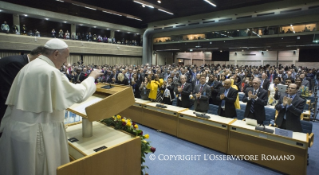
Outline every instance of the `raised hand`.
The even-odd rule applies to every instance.
[[[222,95],[221,93],[220,98],[222,101],[225,97],[225,95],[223,94]]]
[[[283,99],[283,103],[282,103],[285,107],[288,103],[288,97],[284,96]]]
[[[291,98],[287,98],[287,105],[291,105],[292,101],[292,99]]]
[[[252,96],[252,91],[249,91],[248,93],[248,97],[251,99],[253,95]]]

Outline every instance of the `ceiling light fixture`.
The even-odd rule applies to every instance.
[[[26,14],[23,16],[27,17],[29,15]]]
[[[83,24],[78,24],[81,26],[83,26]]]
[[[161,0],[159,0],[156,2],[161,3]]]
[[[171,15],[175,15],[173,13],[166,11],[162,9],[157,9],[160,11],[167,13]]]
[[[97,10],[97,9],[86,6],[84,7],[91,10]]]
[[[203,0],[206,2],[215,7],[216,7],[216,4],[215,4],[208,0]]]
[[[65,2],[62,0],[55,0],[59,2]]]
[[[96,26],[92,26],[95,28],[96,28]]]
[[[128,18],[137,20],[141,21],[143,20],[135,17],[127,16],[126,17]]]
[[[67,23],[67,21],[62,21],[65,23]]]
[[[102,12],[114,15],[121,16],[123,15],[120,14],[107,11],[102,11]]]
[[[49,18],[45,18],[45,20],[49,20]]]

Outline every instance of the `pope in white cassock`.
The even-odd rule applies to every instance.
[[[46,48],[43,54],[36,59],[25,66],[16,76],[9,93],[6,103],[8,107],[2,120],[0,130],[3,133],[0,139],[0,175],[54,175],[58,166],[68,163],[69,159],[67,140],[64,125],[64,110],[73,104],[81,102],[85,100],[95,92],[96,88],[94,80],[101,75],[100,70],[93,71],[88,78],[80,84],[74,84],[70,83],[66,76],[58,70],[66,62],[69,55],[68,45],[64,41],[57,39],[51,39],[43,46]]]

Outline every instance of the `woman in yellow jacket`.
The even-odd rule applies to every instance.
[[[149,82],[146,87],[148,89],[150,89],[149,98],[150,99],[152,100],[150,101],[157,101],[157,93],[162,93],[159,90],[159,89],[163,84],[163,79],[159,79],[159,77],[156,73],[154,76],[154,80],[148,81]]]
[[[235,102],[234,105],[236,109],[240,109],[239,96],[237,93],[237,97]],[[234,79],[232,78],[230,78],[231,82],[231,87],[237,90],[238,90],[238,88],[235,84],[234,86]]]

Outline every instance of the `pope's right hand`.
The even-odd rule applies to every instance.
[[[91,72],[89,76],[94,78],[95,79],[99,78],[98,77],[103,75],[104,74],[100,71],[102,70],[95,70]]]

